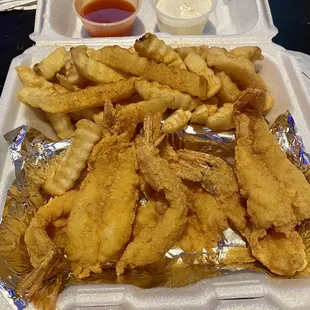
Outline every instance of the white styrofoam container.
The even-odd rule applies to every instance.
[[[67,287],[58,299],[57,309],[67,310],[72,309],[88,310],[101,309],[109,310],[132,309],[202,309],[231,310],[235,309],[256,310],[294,309],[303,310],[310,309],[310,279],[275,279],[264,274],[247,271],[243,271],[204,280],[183,288],[162,288],[142,289],[129,285],[75,285]],[[275,98],[276,104],[266,117],[272,122],[280,113],[288,110],[292,113],[302,134],[306,146],[310,151],[310,89],[305,77],[310,75],[310,67],[301,67],[299,62],[305,63],[310,60],[304,54],[296,54],[272,43],[271,38],[278,32],[273,25],[267,0],[220,0],[219,4],[224,15],[218,10],[211,20],[216,30],[216,35],[183,37],[175,37],[165,34],[161,34],[167,43],[176,46],[207,44],[224,47],[228,49],[243,45],[257,45],[261,47],[265,56],[264,60],[256,65],[263,77],[271,93]],[[12,61],[0,101],[0,135],[20,125],[28,124],[50,136],[51,128],[44,120],[42,112],[19,103],[16,95],[22,86],[14,68],[19,65],[32,66],[55,49],[55,45],[62,45],[68,48],[78,44],[86,44],[94,48],[116,44],[126,47],[133,45],[135,37],[84,39],[80,23],[70,15],[69,8],[70,0],[47,0],[38,2],[35,31],[30,37],[38,43]],[[7,191],[15,177],[7,143],[0,137],[0,204],[2,205]],[[146,0],[144,0],[140,16],[146,31],[154,31],[155,17],[147,11]],[[10,309],[10,305],[0,295],[0,309]],[[140,35],[144,30],[137,29],[135,34]],[[64,19],[70,26],[66,31]],[[242,8],[241,12],[236,12],[236,8]],[[247,19],[246,12],[251,12]]]
[[[69,287],[59,296],[58,309],[94,309],[202,309],[206,307],[210,309],[261,309],[310,309],[310,279],[278,280],[262,274],[246,271],[203,280],[196,284],[178,289],[156,288],[144,290],[128,285],[99,285],[73,286]],[[310,98],[308,86],[302,76],[301,69],[294,54],[272,43],[263,43],[259,45],[264,52],[265,59],[257,65],[270,91],[275,96],[276,104],[267,116],[271,122],[281,113],[289,109],[293,115],[303,136],[306,147],[310,150],[310,126],[309,122]],[[19,65],[31,66],[49,54],[56,47],[50,46],[34,46],[13,60],[7,76],[1,99],[0,130],[2,134],[20,125],[27,124],[36,128],[48,135],[50,131],[49,125],[45,123],[42,114],[38,111],[18,102],[16,95],[22,86],[14,68]],[[14,171],[7,145],[4,139],[0,139],[0,174],[2,175],[0,183],[0,196],[4,197],[14,178]],[[183,44],[197,45],[210,42],[206,38],[177,39],[170,37],[165,41],[176,46],[178,41]],[[233,44],[227,44],[219,38],[212,40],[212,45],[222,46],[229,49],[244,44],[244,42],[237,42]],[[132,44],[132,40],[128,39],[122,42],[121,46],[128,47]],[[99,48],[101,44],[93,44],[92,47]]]
[[[216,10],[211,13],[209,20],[203,33],[209,37],[216,37],[221,36],[230,37],[230,40],[234,40],[238,37],[242,36],[248,38],[261,40],[272,39],[276,34],[278,30],[274,27],[270,10],[267,0],[218,0],[218,4]],[[111,38],[87,38],[87,34],[80,20],[76,15],[73,9],[73,0],[38,0],[37,11],[34,31],[29,37],[34,41],[42,44],[70,42],[80,42],[83,40],[83,44],[90,44],[94,42],[109,42]],[[159,33],[155,14],[150,4],[150,0],[141,0],[142,4],[135,23],[132,34],[134,36],[141,36],[146,32]]]

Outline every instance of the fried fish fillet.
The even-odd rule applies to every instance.
[[[256,229],[250,221],[243,202],[239,193],[239,189],[236,177],[232,168],[223,160],[215,156],[203,153],[186,150],[179,150],[177,153],[179,157],[179,161],[174,160],[173,169],[177,171],[180,178],[192,181],[201,182],[206,191],[214,197],[220,208],[230,222],[246,239],[250,246],[253,256],[265,265],[269,269],[276,274],[292,276],[298,271],[302,270],[306,267],[307,263],[305,248],[299,235],[295,231],[290,232],[288,236],[282,233],[278,233],[271,231],[267,231],[260,229]],[[278,255],[276,251],[281,247],[281,259],[277,260]]]
[[[236,172],[242,195],[247,200],[247,211],[250,215],[251,221],[257,229],[267,229],[272,227],[279,232],[289,233],[294,226],[299,222],[310,217],[310,185],[301,171],[296,168],[289,160],[269,130],[269,126],[264,119],[261,113],[263,106],[265,96],[265,92],[253,89],[249,89],[239,100],[235,107],[234,114],[234,118],[236,125],[236,135],[237,141],[235,150],[236,166]]]
[[[287,236],[282,233],[276,233],[271,230],[266,232],[255,228],[249,220],[248,215],[244,207],[244,203],[241,199],[236,178],[233,169],[220,159],[217,159],[218,164],[216,169],[217,173],[211,173],[205,176],[204,183],[206,187],[215,189],[215,198],[221,202],[223,212],[227,215],[228,218],[239,231],[247,240],[250,246],[253,256],[257,259],[273,272],[280,275],[287,275],[292,276],[298,271],[302,270],[306,267],[307,263],[305,252],[305,248],[299,235],[293,231]],[[277,248],[281,248],[281,260],[277,260]]]
[[[225,215],[220,209],[215,199],[198,184],[188,184],[187,186],[189,190],[187,194],[190,200],[189,207],[191,214],[188,219],[187,228],[182,238],[178,243],[183,250],[187,252],[198,252],[207,249],[211,254],[212,248],[216,248],[218,242],[222,239],[223,233],[228,227]]]
[[[145,226],[154,227],[157,223],[160,218],[165,212],[168,207],[168,205],[165,200],[161,199],[163,198],[162,196],[160,200],[156,195],[152,195],[147,202],[139,207],[135,220],[133,231],[132,233],[134,237],[140,233],[140,232]]]
[[[291,231],[287,237],[282,233],[273,232],[269,232],[265,237],[261,239],[251,247],[252,255],[258,259],[261,263],[269,268],[273,272],[280,275],[285,275],[292,276],[298,271],[302,271],[307,265],[307,258],[305,252],[305,247],[299,234],[295,231]]]
[[[177,247],[180,247],[184,252],[189,253],[201,252],[204,248],[209,249],[209,240],[207,235],[205,231],[202,229],[201,224],[196,214],[193,213],[188,215],[188,217],[186,227],[182,235],[182,237],[177,243]]]
[[[150,115],[146,116],[144,127],[144,136],[140,135],[136,137],[135,142],[137,153],[139,168],[146,180],[157,193],[163,191],[168,204],[168,207],[162,216],[157,221],[156,226],[145,226],[140,231],[129,244],[120,260],[117,264],[116,269],[118,275],[122,274],[128,265],[132,268],[147,265],[160,260],[169,249],[173,246],[185,227],[187,211],[187,202],[186,189],[181,181],[176,175],[174,171],[170,169],[167,161],[159,157],[158,152],[155,146],[155,142],[158,138],[158,134],[160,131],[160,124],[161,114],[156,114],[152,119]]]
[[[305,248],[299,235],[293,231],[287,236],[282,233],[277,233],[270,231],[259,230],[255,229],[249,219],[242,200],[239,194],[238,185],[233,169],[226,164],[222,159],[210,157],[209,164],[212,168],[207,171],[204,176],[203,184],[206,189],[211,192],[220,205],[222,210],[233,225],[247,240],[251,249],[252,255],[273,272],[280,275],[285,275],[292,276],[298,271],[302,270],[306,267],[307,263],[305,252]],[[278,255],[278,248],[281,248],[281,259],[277,259]]]
[[[207,192],[202,188],[198,182],[202,182],[204,172],[204,168],[201,169],[200,165],[195,160],[195,156],[206,155],[201,153],[185,150],[174,151],[166,139],[165,143],[161,149],[161,156],[168,161],[169,165],[177,174],[181,179],[191,181],[191,183],[185,183],[188,191],[187,194],[189,198],[189,208],[192,214],[189,217],[186,230],[182,239],[178,243],[184,251],[194,252],[196,251],[200,251],[205,248],[209,250],[216,246],[217,242],[221,240],[223,231],[228,228],[228,225],[225,216],[215,199]],[[189,160],[190,157],[192,161]]]
[[[73,262],[73,272],[81,277],[89,276],[89,271],[100,272],[103,265],[111,260],[117,260],[118,251],[121,251],[129,240],[131,233],[131,228],[134,220],[136,203],[138,196],[137,188],[138,184],[138,177],[136,173],[137,167],[134,146],[130,144],[125,134],[118,137],[110,136],[104,138],[93,151],[91,163],[95,167],[88,174],[81,186],[81,195],[78,202],[73,209],[69,218],[67,235],[68,235],[67,255],[69,260]]]
[[[138,110],[133,118],[127,121],[132,124],[127,127],[127,131],[120,134],[114,134],[104,131],[104,137],[94,148],[89,161],[89,172],[80,187],[78,200],[70,214],[68,223],[66,252],[69,261],[71,261],[73,273],[81,278],[88,276],[90,272],[101,273],[103,265],[110,261],[117,261],[130,237],[135,214],[136,203],[138,198],[138,187],[139,181],[137,173],[137,165],[135,147],[130,141],[132,129],[138,122]],[[113,128],[120,133],[123,125],[115,124]]]
[[[218,241],[222,240],[222,235],[223,231],[227,229],[228,225],[224,214],[219,207],[215,199],[200,186],[193,186],[189,186],[193,201],[193,204],[191,210],[195,212],[201,225],[202,230],[204,231],[205,235],[206,243],[204,247],[209,249],[216,246]]]
[[[226,265],[243,264],[253,262],[255,261],[255,259],[252,255],[250,249],[246,247],[237,247],[233,248],[230,248],[226,255],[224,259],[221,260],[222,263]]]

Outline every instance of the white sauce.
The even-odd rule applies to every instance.
[[[210,11],[212,7],[212,0],[159,0],[156,5],[156,8],[163,13],[171,17],[178,18],[189,19],[198,17],[203,15]]]

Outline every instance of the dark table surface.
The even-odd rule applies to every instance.
[[[275,26],[279,29],[279,34],[272,40],[276,43],[288,49],[310,54],[310,0],[269,0]],[[0,94],[1,94],[6,75],[11,61],[14,57],[20,54],[26,49],[34,44],[29,38],[29,34],[33,32],[34,27],[35,11],[12,11],[8,12],[0,12],[0,87]]]

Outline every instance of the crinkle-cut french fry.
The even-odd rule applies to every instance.
[[[266,86],[261,76],[257,74],[255,68],[253,64],[250,60],[243,56],[237,56],[230,53],[224,48],[213,47],[208,50],[207,58],[207,62],[208,66],[218,71],[223,71],[232,78],[231,79],[243,90],[249,87],[255,87],[263,89],[266,89]]]
[[[66,89],[66,90],[71,91],[75,91],[80,89],[79,87],[73,84],[68,81],[67,77],[66,77],[63,75],[58,73],[57,72],[56,77],[60,85]]]
[[[164,113],[168,107],[174,99],[171,95],[167,97],[156,98],[152,99],[143,101],[137,103],[133,103],[125,106],[121,106],[121,113],[125,115],[130,114],[132,110],[137,109],[139,110],[139,117],[138,119],[139,123],[142,123],[146,114],[150,113],[154,114],[155,112],[159,112]]]
[[[145,57],[158,63],[163,63],[170,66],[175,67],[179,69],[186,70],[186,67],[181,58],[179,54],[170,46],[166,45],[164,41],[159,39],[155,34],[147,33],[139,39],[136,40],[134,47],[137,52],[141,57]]]
[[[222,86],[217,94],[217,96],[222,102],[227,103],[232,103],[236,101],[241,94],[243,92],[239,90],[237,86],[231,79],[223,70],[215,75],[219,78],[220,78]]]
[[[88,57],[92,57],[92,55],[95,50],[96,49],[88,48],[86,52],[86,53]]]
[[[218,97],[216,96],[214,96],[202,102],[205,104],[210,105],[214,105],[218,106],[220,103],[220,101]]]
[[[80,88],[84,88],[89,85],[89,81],[82,75],[79,73],[74,63],[72,56],[71,50],[64,56],[65,65],[64,69],[61,71],[64,75],[68,82],[69,83],[75,85]]]
[[[221,80],[222,84],[222,86],[218,93],[216,95],[222,102],[227,103],[234,103],[241,95],[242,93],[243,92],[239,90],[237,86],[225,72],[221,71],[216,74]],[[274,104],[274,100],[273,96],[269,93],[267,92],[265,97],[265,101],[263,109],[263,111],[266,111],[270,109]]]
[[[54,92],[63,93],[67,92],[67,90],[62,86],[58,84],[54,84],[48,81],[42,76],[37,75],[30,67],[20,66],[16,68],[17,72],[21,81],[23,82],[24,86],[28,86],[49,90],[50,93]]]
[[[65,56],[67,52],[65,48],[61,47],[62,48],[58,48],[45,58],[39,63],[35,65],[33,69],[38,75],[42,75],[45,79],[50,80],[54,77],[56,73],[60,71],[64,66],[65,65],[64,56]]]
[[[71,49],[71,53],[73,61],[79,73],[87,79],[96,83],[108,83],[117,82],[124,79],[128,78],[129,76],[123,72],[121,72],[106,65],[91,58],[87,54],[87,46],[79,46]]]
[[[61,94],[69,92],[68,91],[66,88],[59,84],[54,84],[54,88],[56,92]]]
[[[203,60],[206,60],[206,55],[208,50],[208,46],[206,45],[202,45],[200,46],[183,47],[177,48],[174,50],[182,57],[180,58],[184,60],[188,55],[189,54],[193,52],[200,56]]]
[[[203,105],[197,106],[197,107],[192,113],[190,121],[193,123],[198,124],[205,125],[209,116],[214,114],[218,110],[217,105],[209,104],[201,104]]]
[[[100,113],[102,110],[102,108],[89,108],[91,109],[87,109],[70,113],[70,116],[73,120],[78,121],[84,118],[88,119],[92,121],[94,120],[94,115]]]
[[[189,111],[185,111],[181,109],[178,109],[167,118],[162,126],[162,132],[170,134],[175,133],[180,130],[187,125],[191,117],[191,112]]]
[[[273,96],[269,93],[267,91],[265,98],[265,102],[263,107],[263,111],[267,111],[268,110],[273,106],[275,101]]]
[[[204,76],[208,82],[207,91],[207,98],[209,98],[213,96],[218,92],[221,87],[221,81],[215,74],[213,70],[208,67],[206,62],[199,56],[197,54],[192,52],[184,59],[184,62],[189,70],[192,72],[196,73],[196,74]]]
[[[134,46],[130,46],[132,47],[128,48],[128,51],[134,54],[138,54],[137,53]]]
[[[166,97],[156,98],[136,103],[139,109],[139,122],[141,122],[142,123],[146,115],[149,113],[155,114],[157,112],[164,113],[168,107],[173,101],[174,100],[173,96],[170,96]],[[126,113],[126,107],[124,107],[124,113]]]
[[[101,130],[105,128],[104,117],[104,111],[102,111],[96,114],[94,114],[93,119],[94,117],[94,121],[96,124]]]
[[[104,84],[89,87],[78,91],[59,94],[54,91],[35,88],[26,87],[21,90],[18,96],[21,101],[36,108],[40,108],[44,111],[51,113],[68,113],[90,108],[104,106],[106,100],[110,100],[114,102],[130,98],[135,94],[134,79],[130,79],[128,80],[122,80],[116,83]]]
[[[65,114],[52,114],[45,112],[46,117],[52,126],[55,130],[58,136],[62,139],[68,138],[72,136],[74,132],[75,128],[71,121],[70,117]],[[52,90],[55,88],[53,84],[49,82],[43,77],[36,74],[31,68],[27,67],[21,67],[16,67],[16,69],[21,80],[25,85],[40,87],[47,90]]]
[[[262,50],[257,46],[241,46],[243,47],[238,47],[232,50],[230,53],[236,56],[243,56],[249,59],[253,63],[259,60],[263,60],[264,58],[264,56],[262,54]]]
[[[46,97],[57,94],[57,91],[53,88],[45,88],[45,89],[37,87],[25,86],[25,88],[24,86],[20,92],[19,91],[18,97],[21,102],[25,103],[37,108],[39,106],[31,104],[29,103],[31,102],[33,98],[41,96],[42,97]]]
[[[136,94],[132,97],[128,99],[124,100],[118,102],[119,105],[127,105],[132,103],[136,103],[144,100],[144,99],[141,95],[137,93],[138,94]]]
[[[233,108],[234,104],[232,103],[225,103],[224,105],[217,110],[217,112],[212,115],[209,116],[206,122],[206,126],[210,129],[214,131],[222,131],[229,130],[235,128],[234,122],[233,119]]]
[[[169,104],[168,108],[176,110],[180,108],[184,110],[188,110],[190,111],[194,110],[196,106],[203,103],[198,98],[194,98],[187,94],[171,88],[169,86],[163,85],[157,82],[150,82],[146,80],[141,80],[137,79],[135,82],[135,87],[138,93],[146,100],[162,97],[172,96],[173,98],[172,102]]]
[[[42,76],[40,76],[33,71],[30,67],[23,66],[19,66],[15,68],[21,81],[25,85],[47,89],[53,89],[53,83],[52,83],[48,81]]]
[[[70,117],[66,114],[54,114],[44,112],[47,119],[55,130],[58,136],[62,139],[66,139],[73,136],[75,130],[75,126],[72,123]]]
[[[162,63],[159,64],[153,61],[135,54],[130,53],[129,51],[118,46],[108,46],[93,52],[92,56],[95,60],[100,61],[110,66],[124,71],[151,81],[157,81],[164,85],[167,85],[174,89],[177,89],[182,92],[188,93],[193,96],[197,96],[202,100],[206,99],[207,80],[205,78],[194,73],[168,66]]]
[[[101,130],[97,125],[89,120],[84,119],[77,122],[76,127],[77,128],[69,148],[53,174],[47,179],[43,185],[43,189],[48,193],[55,196],[61,195],[73,187],[76,181],[80,176],[83,169],[85,169],[87,161],[94,145],[101,139]]]

